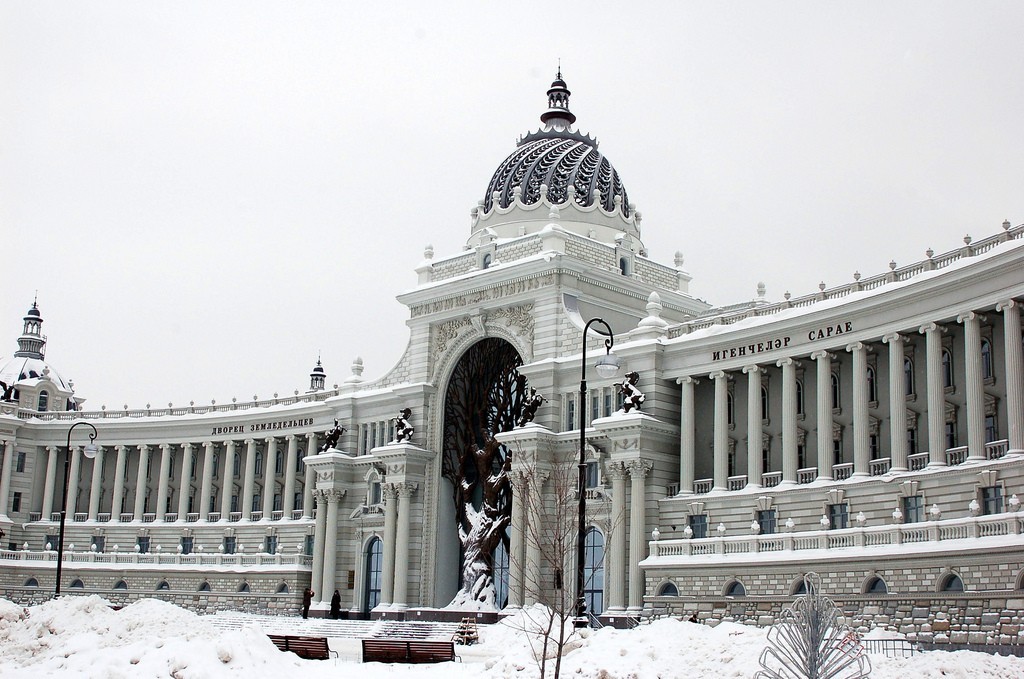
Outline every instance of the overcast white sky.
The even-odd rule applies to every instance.
[[[0,3],[0,241],[4,272],[0,295],[0,357],[14,353],[23,315],[38,290],[50,361],[88,400],[87,408],[219,402],[304,390],[319,352],[332,384],[347,378],[353,357],[364,357],[367,378],[385,373],[407,344],[406,311],[393,297],[415,285],[414,269],[430,242],[439,257],[459,251],[468,236],[470,211],[519,135],[538,126],[559,57],[579,129],[595,134],[643,216],[643,238],[653,259],[670,264],[677,249],[684,252],[694,294],[717,305],[751,299],[762,280],[772,300],[829,286],[921,258],[929,246],[940,252],[999,231],[1002,220],[1024,223],[1024,2],[930,2],[514,3],[212,2],[5,2]]]

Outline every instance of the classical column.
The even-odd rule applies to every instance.
[[[284,475],[284,487],[282,501],[283,519],[291,519],[294,508],[294,495],[298,441],[295,435],[286,435],[287,447]]]
[[[317,504],[317,509],[315,523],[312,574],[312,582],[311,587],[315,593],[313,601],[323,601],[325,595],[323,591],[323,570],[326,551],[328,510],[327,509],[327,491],[317,490],[312,494]],[[328,602],[333,592],[326,597]]]
[[[747,488],[760,488],[762,472],[762,447],[761,443],[762,435],[761,382],[761,369],[756,365],[748,365],[743,368],[743,372],[748,375],[747,404]]]
[[[981,352],[980,316],[973,312],[963,312],[956,320],[964,325],[965,339],[966,397],[968,450],[967,460],[986,460],[985,447],[984,416],[984,399]]]
[[[639,612],[643,606],[644,584],[640,562],[647,556],[645,527],[646,511],[645,479],[652,466],[650,462],[638,459],[629,461],[628,466],[631,482],[630,513],[629,591],[628,596],[628,611]]]
[[[381,594],[380,603],[390,605],[394,599],[395,551],[398,487],[393,483],[384,483],[382,488],[385,505],[384,528],[384,542],[382,560],[382,571]]]
[[[208,520],[210,501],[212,492],[214,448],[215,444],[211,441],[202,442],[204,447],[203,472],[198,510],[201,521]]]
[[[10,494],[11,476],[13,468],[12,463],[15,453],[15,443],[13,439],[9,439],[4,442],[4,454],[2,470],[0,473],[0,516],[7,517],[10,505]]]
[[[782,437],[783,449],[782,484],[796,484],[798,462],[797,433],[797,395],[796,362],[791,358],[787,357],[779,360],[776,365],[782,368],[783,374],[783,418]]]
[[[509,570],[509,606],[520,607],[524,604],[524,566],[527,523],[524,516],[525,507],[524,498],[527,491],[528,474],[522,470],[518,469],[510,471],[509,477],[512,488],[512,505]]]
[[[114,485],[110,508],[111,517],[113,521],[118,521],[121,513],[124,499],[127,450],[127,446],[123,445],[116,446],[117,454],[116,466],[114,476]]]
[[[832,355],[827,351],[817,351],[811,354],[811,359],[817,361],[816,400],[817,462],[818,478],[828,480],[832,478],[832,469],[833,455],[832,444],[833,440],[832,421],[833,403],[831,385],[831,361]],[[855,469],[855,473],[862,471]]]
[[[53,501],[55,493],[55,484],[57,460],[59,449],[55,446],[46,447],[48,453],[41,517],[43,521],[48,521],[53,511]]]
[[[717,371],[708,375],[714,382],[714,427],[713,450],[713,490],[726,490],[728,486],[728,412],[727,374],[722,371]]]
[[[624,612],[626,607],[625,593],[626,589],[626,528],[625,524],[626,510],[626,485],[625,481],[628,471],[626,465],[619,460],[608,464],[608,474],[612,483],[612,499],[611,522],[609,531],[607,552],[609,565],[606,572],[606,583],[608,595],[608,612]]]
[[[267,437],[264,458],[262,504],[263,520],[270,520],[272,515],[274,490],[275,490],[275,480],[277,445],[277,439],[274,437]]]
[[[96,520],[99,512],[100,501],[100,497],[102,493],[102,482],[104,455],[104,448],[100,445],[93,460],[92,473],[88,509],[88,518],[91,522]],[[0,496],[2,496],[2,491],[0,491]]]
[[[320,586],[322,590],[320,600],[330,602],[336,587],[336,565],[339,504],[344,494],[343,490],[325,490],[327,500],[322,572],[322,581]]]
[[[161,444],[161,458],[158,482],[158,488],[157,505],[155,509],[156,521],[163,521],[166,511],[166,506],[168,501],[170,473],[172,461],[171,445],[167,444]]]
[[[234,493],[234,462],[236,455],[236,442],[232,440],[226,443],[224,456],[222,489],[221,492],[221,520],[228,521],[231,511],[231,498]]]
[[[541,580],[541,552],[540,539],[544,532],[541,528],[544,512],[544,503],[543,486],[549,474],[545,471],[534,468],[529,485],[528,514],[527,521],[529,526],[535,527],[532,539],[527,539],[526,552],[526,565],[524,577],[525,595],[525,604],[529,606],[540,601],[543,584]]]
[[[312,469],[307,466],[305,468],[303,497],[302,518],[306,519],[310,517],[312,492],[315,481]],[[307,434],[307,441],[306,456],[315,455],[316,451],[317,434],[312,432]]]
[[[247,446],[244,471],[242,505],[240,508],[243,519],[247,520],[251,519],[252,508],[254,493],[255,476],[256,454],[256,443],[255,439],[246,439],[245,443]]]
[[[895,471],[904,471],[908,469],[906,398],[906,388],[904,364],[904,337],[896,332],[884,336],[882,341],[889,345],[889,396],[890,418],[890,467]]]
[[[945,454],[946,445],[944,428],[945,422],[945,395],[942,358],[941,335],[944,329],[933,321],[920,327],[919,332],[925,335],[926,341],[927,403],[928,438],[929,444],[929,467],[943,467],[947,465]]]
[[[77,510],[78,500],[80,467],[81,467],[82,452],[80,447],[75,446],[70,449],[70,469],[68,491],[65,508],[68,518],[73,521]]]
[[[398,484],[397,492],[398,508],[395,555],[395,575],[393,604],[399,607],[405,607],[408,603],[408,575],[410,544],[411,497],[418,486],[414,483],[407,482]]]
[[[1022,348],[1022,331],[1020,309],[1020,302],[1011,299],[998,303],[995,309],[1003,314],[1004,330],[1005,376],[1008,425],[1008,453],[1024,453],[1024,348]]]
[[[182,522],[187,521],[188,506],[188,502],[190,495],[192,466],[193,448],[192,443],[186,443],[182,445],[182,457],[179,469],[179,484],[177,510],[177,521]]]
[[[135,497],[133,509],[133,519],[136,521],[142,521],[146,492],[149,458],[149,446],[144,444],[138,446],[139,456],[136,479]]]
[[[869,400],[867,374],[867,346],[862,342],[854,342],[845,348],[852,356],[852,389],[853,411],[853,450],[854,468],[858,470],[869,469],[871,454],[870,447],[868,405]]]
[[[678,379],[681,386],[680,439],[680,493],[692,494],[695,480],[695,447],[694,390],[697,380],[689,376]]]

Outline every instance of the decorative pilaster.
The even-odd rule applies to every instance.
[[[211,441],[205,441],[203,444],[204,448],[203,471],[198,511],[201,520],[206,521],[209,515],[209,509],[212,491],[214,447],[216,445]]]
[[[314,601],[324,601],[323,582],[324,562],[326,551],[328,509],[327,511],[328,495],[327,491],[315,490],[313,496],[317,506],[314,534],[313,562],[311,576],[312,583],[311,587],[314,592]],[[326,594],[326,601],[329,601],[332,594]]]
[[[1012,299],[998,303],[995,309],[1003,314],[1006,395],[1008,426],[1008,454],[1024,453],[1024,349],[1021,342],[1022,332],[1020,309],[1020,302]]]
[[[116,521],[122,511],[122,507],[124,503],[125,481],[127,453],[127,446],[121,445],[116,446],[117,454],[113,492],[111,500],[110,511],[112,519]]]
[[[922,326],[918,331],[926,337],[927,409],[929,452],[929,467],[943,467],[947,466],[945,454],[946,444],[944,434],[945,398],[943,372],[941,339],[942,327],[932,322]]]
[[[743,371],[748,377],[747,402],[747,488],[754,488],[760,487],[762,474],[762,457],[761,452],[762,442],[761,375],[762,370],[756,365],[744,366]]]
[[[188,508],[188,502],[190,495],[192,467],[193,447],[192,443],[186,443],[182,445],[181,459],[179,469],[177,514],[177,522],[185,522],[187,518]]]
[[[56,446],[50,446],[46,448],[48,454],[42,506],[42,516],[43,520],[49,520],[53,512],[53,500],[55,493],[55,485],[57,458],[59,450]]]
[[[417,484],[409,482],[397,483],[397,518],[394,595],[393,605],[403,608],[408,604],[408,572],[410,546],[411,498],[417,488]]]
[[[525,603],[529,606],[539,602],[543,586],[541,579],[541,554],[540,537],[544,532],[538,528],[535,535],[536,539],[528,539],[526,547],[525,594]],[[544,501],[543,486],[548,476],[548,472],[535,468],[531,474],[529,488],[530,498],[528,502],[529,512],[528,523],[532,526],[541,526],[543,519]]]
[[[338,529],[338,522],[339,504],[345,494],[345,490],[331,489],[332,490],[321,491],[326,497],[327,506],[323,550],[322,581],[320,586],[322,591],[320,601],[330,602],[336,587],[336,564]]]
[[[275,480],[277,445],[277,439],[274,437],[269,437],[265,439],[266,444],[264,456],[262,501],[262,514],[263,520],[270,520],[272,515],[273,505],[273,499],[275,487]]]
[[[75,446],[70,449],[70,471],[67,497],[63,500],[67,503],[63,506],[71,521],[77,511],[79,487],[78,483],[79,479],[82,455],[81,447]]]
[[[607,473],[612,483],[612,498],[611,523],[608,539],[608,560],[609,566],[606,578],[608,597],[607,612],[624,612],[626,607],[626,536],[625,518],[626,514],[626,485],[625,481],[628,471],[626,464],[620,461],[615,461],[608,464]]]
[[[104,449],[102,446],[98,447],[92,464],[92,474],[88,507],[88,520],[95,521],[99,513],[100,497],[102,493],[102,481],[104,457]],[[2,491],[0,491],[0,496],[2,496]]]
[[[628,611],[639,612],[643,606],[644,584],[640,561],[646,557],[646,537],[645,528],[646,510],[645,479],[652,466],[649,461],[636,459],[630,461],[627,465],[631,481],[630,514],[630,537]]]
[[[817,456],[818,478],[828,480],[832,478],[833,449],[832,451],[833,434],[832,427],[833,423],[832,414],[833,404],[831,384],[831,364],[832,354],[827,351],[817,351],[811,354],[811,359],[817,361],[816,384],[816,410]],[[860,470],[855,469],[855,475]]]
[[[157,521],[163,521],[165,516],[168,499],[168,494],[171,464],[171,446],[168,444],[161,444],[161,461],[159,470],[158,485],[158,493],[155,511]]]
[[[984,404],[984,395],[982,370],[980,326],[981,316],[973,312],[963,312],[956,320],[964,325],[965,341],[966,395],[968,450],[967,460],[985,460]]]
[[[526,537],[525,532],[527,524],[524,515],[526,504],[524,500],[525,494],[528,490],[528,474],[522,470],[515,469],[509,473],[509,479],[512,486],[512,508],[510,541],[509,594],[509,606],[520,607],[524,604],[524,570]]]
[[[897,333],[884,335],[883,341],[889,345],[889,395],[890,417],[890,466],[895,471],[905,471],[908,467],[906,403],[906,395],[904,343],[904,337]]]
[[[295,479],[296,473],[297,450],[298,442],[297,437],[293,435],[286,436],[287,448],[284,475],[284,487],[282,501],[283,516],[287,520],[291,519],[294,508]]]
[[[13,469],[12,463],[15,455],[15,443],[13,439],[9,439],[4,442],[4,454],[2,470],[0,473],[0,517],[7,517],[10,506],[10,496],[11,476]]]
[[[256,441],[253,439],[246,439],[245,442],[247,447],[245,461],[243,486],[242,503],[240,508],[242,518],[249,521],[251,517],[254,494],[256,457]]]
[[[139,456],[136,479],[135,498],[133,509],[133,519],[136,521],[141,521],[145,507],[145,502],[147,486],[147,481],[149,461],[149,446],[144,444],[138,446]]]
[[[695,422],[694,417],[695,403],[694,390],[698,380],[689,376],[678,379],[681,386],[680,435],[680,494],[692,494],[695,478]]]
[[[853,441],[854,470],[869,469],[871,456],[869,427],[868,404],[869,399],[867,375],[867,346],[862,342],[854,342],[845,348],[852,356]]]
[[[797,395],[796,366],[795,361],[788,357],[779,360],[776,365],[782,368],[783,374],[783,428],[782,432],[783,450],[782,483],[789,484],[796,484],[798,462],[797,423]]]
[[[727,374],[722,371],[715,371],[708,376],[714,381],[714,421],[713,444],[713,490],[723,491],[728,488],[728,409]]]
[[[305,469],[304,479],[302,517],[303,519],[307,519],[311,516],[310,512],[312,503],[312,493],[314,485],[314,475],[312,469],[307,465]],[[307,434],[307,440],[306,457],[316,454],[317,435],[314,431]]]
[[[231,499],[234,494],[234,463],[237,445],[235,441],[231,440],[226,442],[225,448],[223,470],[223,478],[221,494],[221,521],[228,521],[231,510]]]
[[[384,528],[384,546],[382,558],[382,572],[381,595],[380,603],[390,605],[394,600],[397,506],[398,488],[396,483],[384,483],[382,489],[385,505]]]

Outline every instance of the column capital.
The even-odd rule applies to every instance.
[[[159,446],[162,451],[166,451],[172,447],[172,444],[166,443],[161,443],[163,444],[159,444]]]
[[[723,371],[719,370],[709,374],[709,379],[716,380],[721,379],[727,377],[727,374]]]
[[[742,371],[745,374],[755,374],[763,370],[759,365],[754,364],[752,365],[743,366]]]
[[[799,365],[797,361],[791,357],[785,357],[776,361],[776,367],[783,368],[789,366],[794,366]]]
[[[813,360],[831,360],[835,355],[826,350],[819,350],[810,354],[810,358]]]
[[[269,444],[275,441],[277,437],[271,436],[265,438],[265,443]]]
[[[1020,306],[1020,302],[1016,300],[1011,298],[1011,299],[1001,301],[996,304],[995,308],[997,312],[1002,312],[1006,310],[1011,308]]]
[[[897,342],[901,343],[906,341],[907,337],[897,332],[893,333],[890,333],[883,335],[882,340],[883,343],[890,344],[897,343]]]
[[[956,319],[958,323],[966,323],[972,321],[976,321],[981,322],[985,320],[985,317],[981,314],[971,311],[966,311],[958,314]]]
[[[140,452],[145,453],[149,451],[150,450],[150,446],[146,444],[141,444],[137,446],[137,447]]]
[[[209,440],[207,440],[202,442],[202,446],[205,448],[209,448],[215,446],[215,443]]]
[[[404,499],[408,499],[418,489],[418,484],[414,482],[402,482],[395,484],[398,497]]]
[[[329,500],[329,491],[321,489],[315,489],[312,491],[312,495],[317,505],[326,504]]]
[[[246,438],[245,440],[244,438],[244,442],[247,446],[251,446],[255,444],[255,439],[253,438]]]
[[[936,322],[932,321],[924,324],[919,328],[919,334],[925,334],[938,331],[938,332],[943,333],[947,332],[945,326],[941,325]]]
[[[695,377],[691,376],[685,376],[677,378],[676,382],[681,385],[684,384],[698,384],[699,380]]]
[[[394,483],[383,483],[381,487],[382,487],[382,493],[385,499],[395,499],[398,495],[398,484]]]
[[[296,436],[293,434],[288,434],[284,437],[286,441],[291,441],[296,439]]]
[[[191,451],[194,446],[194,444],[190,442],[186,442],[186,443],[181,444],[182,449],[186,451]]]
[[[626,463],[619,461],[612,461],[607,466],[607,475],[613,480],[622,480],[626,478],[628,471]]]
[[[129,447],[123,444],[119,444],[115,446],[115,448],[119,453],[122,451],[126,451]]]
[[[330,489],[322,491],[318,491],[323,493],[328,503],[336,503],[340,502],[347,492],[345,489]]]
[[[846,351],[851,353],[859,351],[865,351],[869,348],[867,344],[861,341],[857,341],[851,343],[846,346]]]
[[[513,487],[514,492],[521,492],[525,487],[530,476],[528,470],[519,469],[515,469],[508,472],[508,477]]]
[[[646,460],[635,459],[629,461],[626,465],[629,471],[631,478],[636,479],[644,479],[653,466],[652,463]]]
[[[317,433],[315,432],[309,432],[306,434],[306,438],[310,440],[315,440],[316,436],[317,438]]]

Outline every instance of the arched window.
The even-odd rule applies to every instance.
[[[250,591],[250,586],[245,582],[244,582],[239,586],[238,591],[240,593],[249,593]]]
[[[283,473],[284,463],[284,456],[281,451],[277,451],[275,461],[275,475],[280,475]]]
[[[275,592],[278,594],[287,594],[291,591],[286,583],[281,583]]]
[[[867,380],[868,402],[877,402],[878,399],[877,394],[877,388],[874,368],[869,366],[866,372],[867,376]]]
[[[675,584],[671,582],[666,582],[659,588],[657,596],[678,596],[678,590]]]
[[[158,590],[156,591],[166,591],[170,589],[168,584],[167,581],[161,581],[158,585],[156,589]]]
[[[957,575],[951,573],[946,575],[942,581],[940,588],[940,591],[945,592],[964,592],[963,580]]]
[[[838,374],[832,372],[831,377],[831,387],[832,409],[841,408],[841,398],[840,383]]]
[[[626,257],[619,257],[619,266],[621,274],[625,276],[629,274],[629,263]]]
[[[233,460],[233,475],[236,479],[240,476],[241,464],[241,459],[240,455],[236,453]]]
[[[220,477],[218,475],[219,457],[219,453],[214,453],[212,459],[211,467],[212,471],[212,478],[216,479]]]
[[[84,584],[82,580],[77,578],[70,584],[70,588],[80,589],[84,589]]]
[[[796,397],[797,415],[803,415],[805,411],[804,408],[804,391],[802,381],[798,380],[796,382]]]
[[[888,594],[888,589],[886,583],[880,578],[876,576],[871,579],[866,585],[864,593],[867,594]]]
[[[38,587],[38,582],[36,578],[30,577],[24,582],[24,587],[30,587],[34,588]]]
[[[807,581],[802,577],[794,586],[792,592],[792,596],[800,596],[804,595],[808,593],[808,585]],[[813,592],[813,586],[811,586],[811,592]]]
[[[913,363],[910,358],[904,357],[904,371],[905,395],[909,396],[915,394],[914,374]]]
[[[258,476],[262,475],[263,467],[263,453],[257,450],[255,460],[255,474]]]
[[[509,578],[509,555],[507,550],[503,541],[499,541],[498,545],[494,551],[493,560],[494,567],[493,574],[495,591],[496,597],[495,601],[499,610],[504,609],[508,602]]]
[[[491,266],[492,260],[492,256],[490,253],[486,253],[483,257],[482,262],[482,269],[487,269]]]
[[[380,602],[382,579],[382,568],[383,544],[380,538],[374,537],[367,546],[365,556],[365,583],[364,606],[366,611],[373,610]]]
[[[761,416],[762,420],[767,420],[769,417],[769,398],[768,389],[762,385],[761,390]]]
[[[204,581],[199,587],[197,591],[202,592],[210,592],[211,590],[210,586],[208,582]]]
[[[742,597],[746,596],[746,591],[744,585],[739,581],[734,580],[726,587],[725,596],[738,597]]]
[[[585,537],[584,584],[584,593],[587,609],[592,615],[597,615],[603,612],[604,540],[603,534],[597,528],[590,528]]]
[[[990,341],[987,339],[982,339],[981,344],[982,376],[985,379],[990,379],[994,377],[993,360],[992,346]]]
[[[127,590],[128,588],[127,583],[123,580],[119,580],[113,587],[114,590]]]
[[[44,391],[39,392],[38,399],[37,410],[40,412],[45,412],[48,407],[48,401],[49,397],[48,392]]]
[[[953,361],[951,352],[947,349],[942,349],[942,366],[943,384],[944,388],[949,388],[954,386]]]
[[[728,424],[732,425],[735,421],[735,412],[733,395],[731,393],[727,393],[727,416]]]

